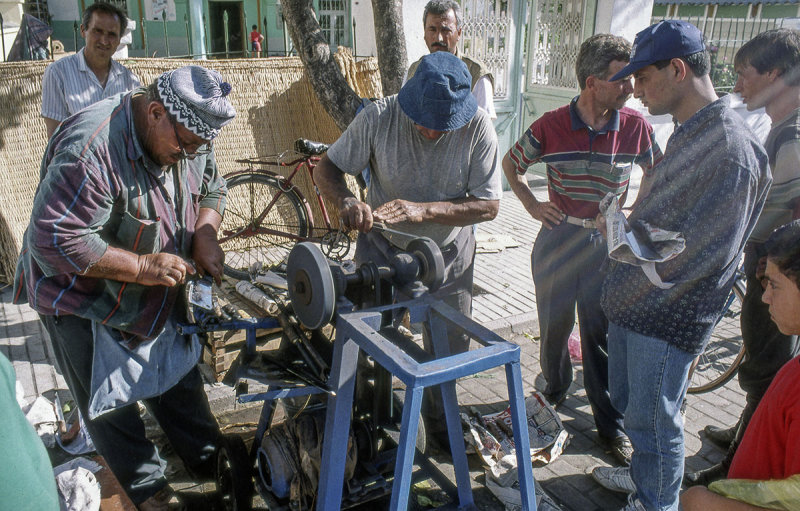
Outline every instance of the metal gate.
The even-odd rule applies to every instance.
[[[503,155],[529,124],[543,113],[566,103],[578,92],[574,68],[580,43],[593,32],[597,0],[461,0],[463,15],[462,43],[464,52],[483,61],[495,76],[495,106],[498,116],[495,122],[500,151]]]
[[[498,136],[500,153],[504,153],[517,138],[516,122],[518,118],[521,82],[519,78],[523,72],[524,65],[522,57],[523,51],[524,24],[517,21],[524,20],[528,2],[521,0],[461,0],[463,20],[461,42],[464,53],[479,59],[490,69],[495,79],[494,100],[497,117],[494,124]]]

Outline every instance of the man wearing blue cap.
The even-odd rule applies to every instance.
[[[66,119],[49,144],[40,169],[41,176],[15,277],[14,302],[28,301],[39,314],[51,338],[58,365],[83,416],[96,448],[139,509],[165,509],[170,497],[164,472],[165,464],[154,445],[147,439],[136,401],[143,401],[192,475],[201,477],[213,476],[214,454],[221,433],[209,407],[196,364],[202,351],[198,338],[178,334],[176,327],[185,312],[178,304],[187,275],[197,273],[220,279],[224,257],[216,238],[225,205],[226,184],[216,168],[212,141],[236,113],[227,97],[231,88],[217,73],[194,65],[161,74],[151,86],[107,98]]]
[[[690,23],[668,19],[637,33],[630,61],[612,80],[634,74],[634,93],[653,115],[671,114],[679,125],[670,138],[663,159],[654,169],[651,193],[639,200],[627,220],[634,229],[649,226],[682,233],[686,243],[685,251],[654,267],[664,284],[657,288],[638,266],[612,261],[604,283],[601,302],[609,322],[609,385],[612,403],[623,413],[625,429],[635,447],[630,468],[597,467],[591,474],[605,487],[630,493],[627,509],[676,510],[683,473],[684,453],[683,425],[680,410],[688,384],[688,372],[694,358],[702,351],[729,295],[743,247],[758,218],[771,182],[766,153],[750,129],[729,106],[728,98],[718,99],[708,75],[710,63],[701,32]],[[597,217],[602,226],[606,219]]]
[[[360,231],[355,257],[358,262],[370,260],[384,265],[397,250],[406,247],[397,246],[380,232],[371,231],[374,221],[384,222],[396,230],[433,239],[441,249],[445,264],[445,280],[441,288],[433,295],[466,315],[471,315],[475,239],[471,225],[493,219],[497,214],[502,190],[497,164],[497,139],[489,116],[479,108],[471,92],[471,77],[464,62],[448,52],[436,52],[423,57],[415,74],[402,88],[398,95],[376,101],[363,110],[330,148],[317,167],[316,176],[323,195],[338,206],[345,226]],[[358,200],[346,186],[343,174],[358,175],[369,163],[372,176],[365,203]],[[442,407],[434,405],[429,398],[425,406],[429,431],[444,427]],[[456,334],[449,339],[451,353],[466,351],[469,343],[467,338]],[[426,348],[430,351],[428,336],[424,335]]]

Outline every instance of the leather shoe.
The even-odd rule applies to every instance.
[[[559,394],[554,394],[542,393],[542,396],[546,399],[548,403],[553,409],[557,409],[565,400],[567,396],[567,393]]]
[[[727,476],[728,469],[721,464],[717,464],[708,468],[694,472],[689,472],[684,475],[684,483],[686,487],[699,486],[707,486],[712,482],[726,478]]]
[[[707,425],[703,430],[704,436],[715,445],[725,450],[727,450],[735,437],[737,426],[723,428],[711,425]]]
[[[621,466],[629,466],[631,461],[631,457],[633,453],[633,447],[629,438],[625,435],[621,435],[612,439],[606,437],[600,436],[601,443],[607,453],[610,453]]]

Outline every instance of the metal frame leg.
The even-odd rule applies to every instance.
[[[474,500],[472,491],[465,446],[459,414],[457,397],[455,385],[455,381],[450,381],[440,385],[444,407],[450,447],[455,475],[460,508],[470,507],[474,505]]]
[[[530,442],[528,434],[526,411],[521,376],[520,363],[519,360],[505,364],[513,431],[518,469],[518,474],[522,506],[524,511],[536,511],[535,489],[530,456]]]
[[[326,414],[325,431],[323,439],[321,466],[325,468],[320,471],[319,491],[316,509],[320,511],[337,510],[341,508],[345,464],[351,419],[359,347],[353,340],[337,333],[333,356],[333,365],[329,384],[337,395],[329,395]]]
[[[423,394],[423,387],[411,387],[406,389],[399,441],[397,450],[390,508],[391,511],[407,509],[412,473],[414,455],[416,447],[416,441]]]

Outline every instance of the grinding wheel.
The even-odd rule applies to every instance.
[[[317,329],[332,321],[336,299],[334,282],[328,261],[316,245],[309,242],[302,242],[295,245],[288,256],[287,269],[288,293],[295,313],[300,322],[309,329]]]
[[[431,239],[422,237],[411,240],[408,245],[406,251],[418,257],[421,263],[421,273],[419,277],[423,284],[427,287],[429,292],[434,292],[440,288],[444,280],[444,266],[443,257],[439,248]]]

